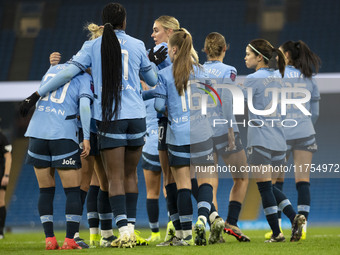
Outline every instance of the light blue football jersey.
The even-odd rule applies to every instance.
[[[193,85],[188,85],[188,89],[181,97],[177,92],[173,75],[172,65],[171,65],[161,70],[158,74],[159,78],[158,85],[155,89],[157,94],[156,96],[166,98],[168,114],[168,124],[166,138],[166,143],[174,146],[188,145],[202,142],[208,140],[213,134],[208,120],[206,116],[201,114],[200,100],[200,96],[205,93],[205,92],[197,88],[194,81],[200,79],[201,82],[205,82],[208,77],[203,68],[194,67],[194,74],[190,75],[189,84],[192,83]]]
[[[287,112],[286,119],[294,119],[297,123],[297,127],[285,127],[284,129],[287,141],[288,140],[303,138],[308,137],[315,134],[314,127],[310,116],[306,115],[299,109],[294,105],[287,105]],[[310,113],[311,111],[310,101],[316,101],[320,100],[320,94],[316,82],[314,78],[305,78],[299,70],[292,66],[288,65],[285,70],[284,79],[286,87],[291,88],[300,88],[307,89],[311,94],[311,100],[304,104],[305,107]],[[293,92],[286,96],[293,99],[303,98],[302,97],[301,93]]]
[[[282,120],[280,104],[278,102],[276,110],[274,113],[264,116],[255,114],[248,109],[249,121],[247,139],[247,147],[256,146],[260,146],[275,151],[286,151],[286,140],[283,127],[281,123]],[[247,101],[252,100],[252,104],[256,110],[261,110],[270,109],[272,105],[273,94],[273,90],[277,89],[279,90],[284,87],[283,80],[279,74],[272,69],[266,68],[260,68],[258,71],[247,76],[244,85],[244,94]],[[249,97],[247,88],[251,88],[252,92],[252,98]],[[280,99],[280,93],[277,98]]]
[[[93,101],[93,95],[91,88],[92,77],[87,72],[76,76],[70,81],[52,93],[48,93],[45,97],[39,99],[36,105],[36,108],[25,134],[26,137],[31,137],[49,140],[66,139],[70,139],[78,143],[78,132],[77,117],[79,110],[79,101],[81,97],[86,97]],[[66,68],[67,64],[62,64],[50,68],[44,76],[40,85],[40,86],[44,86],[48,80],[55,76],[60,71]]]
[[[158,122],[157,113],[154,107],[154,103],[155,99],[145,100],[146,112],[146,122],[147,134],[145,137],[145,143],[143,147],[143,152],[145,152],[152,155],[158,155]]]
[[[144,118],[146,115],[144,103],[141,96],[140,87],[140,81],[139,72],[151,70],[151,65],[146,53],[145,46],[143,42],[128,35],[122,30],[115,30],[116,35],[120,43],[122,56],[122,85],[121,104],[117,118],[118,119],[129,119]],[[94,119],[98,120],[102,120],[101,102],[102,86],[101,49],[102,36],[98,38],[90,41],[86,41],[83,45],[81,50],[73,57],[71,63],[76,65],[83,70],[91,66],[94,85]],[[112,121],[115,117],[113,115]]]
[[[208,74],[210,78],[214,79],[219,84],[234,84],[237,75],[237,71],[235,67],[225,64],[219,61],[206,61],[203,66]],[[214,125],[214,119],[224,119],[222,109],[222,105],[216,100],[217,106],[213,101],[212,97],[208,97],[208,107],[207,111],[208,117],[214,133],[214,137],[224,135],[228,133],[228,129],[230,125]],[[222,104],[227,104],[232,108],[232,96],[228,89],[217,88],[216,91],[222,99],[222,94],[227,95],[223,97],[226,100],[222,100]],[[229,124],[232,120],[234,132],[239,132],[238,125],[237,127],[235,116],[232,114],[231,119],[227,120]]]

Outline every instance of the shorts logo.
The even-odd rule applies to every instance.
[[[248,155],[252,154],[253,152],[253,147],[252,147],[248,148],[247,152],[248,150]]]
[[[212,161],[214,159],[212,154],[208,154],[210,155],[207,155],[207,159],[208,161]]]
[[[315,143],[307,147],[307,150],[317,150],[317,144]]]
[[[63,159],[62,165],[75,165],[75,160],[71,160],[73,159],[71,158],[67,160]]]

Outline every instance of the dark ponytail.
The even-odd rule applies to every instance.
[[[104,26],[101,48],[102,81],[102,98],[101,102],[102,112],[102,119],[103,125],[102,130],[106,130],[110,121],[111,121],[114,116],[116,120],[119,113],[119,109],[121,101],[122,81],[122,60],[120,44],[116,35],[114,29],[122,29],[125,21],[126,15],[124,7],[117,3],[110,3],[104,7],[102,14],[102,19]],[[114,101],[114,108],[112,112],[113,103]]]
[[[288,41],[284,43],[281,47],[281,48],[284,52],[288,52],[289,57],[288,55],[289,62],[288,64],[292,65],[301,71],[301,72],[305,77],[310,78],[312,77],[314,73],[318,73],[321,63],[321,61],[318,55],[311,51],[307,44],[300,40],[296,42],[292,41]]]
[[[282,52],[277,48],[274,48],[270,42],[264,39],[256,39],[251,41],[248,45],[252,51],[253,51],[256,56],[261,55],[263,56],[264,63],[270,66],[272,62],[273,61],[277,62],[276,61],[274,57],[277,55],[278,59],[277,63],[280,73],[284,78],[285,65],[286,67],[284,56]],[[274,68],[275,64],[273,64]]]
[[[273,52],[276,52],[278,59],[278,61],[277,62],[279,71],[282,76],[282,78],[284,77],[285,65],[286,67],[285,59],[283,54],[282,51],[277,48],[273,48]]]

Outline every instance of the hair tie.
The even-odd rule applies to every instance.
[[[260,52],[254,47],[250,44],[247,45],[257,53],[262,56],[264,57],[262,58],[264,58],[268,61],[270,60]]]
[[[104,27],[107,25],[113,26],[112,25],[111,23],[106,23],[105,22]]]
[[[296,42],[295,45],[296,48],[299,49],[300,49],[300,42]]]

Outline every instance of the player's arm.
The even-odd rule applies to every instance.
[[[228,123],[230,123],[232,118],[233,118],[233,112],[232,114],[233,109],[232,100],[232,95],[228,88],[223,88],[221,97],[222,105],[222,111],[224,119],[228,121]]]
[[[91,115],[91,110],[90,106],[91,100],[87,97],[81,97],[80,100],[79,113],[80,111],[80,118],[83,131],[83,138],[84,136],[83,145],[83,150],[81,154],[82,157],[86,157],[89,155],[91,147],[90,146],[90,135]]]
[[[312,100],[311,103],[311,118],[313,125],[315,125],[317,120],[319,116],[319,100]]]
[[[150,90],[146,90],[142,91],[142,97],[144,101],[155,98],[157,94],[157,90],[155,89],[148,89]]]
[[[43,86],[42,86],[35,92],[30,96],[24,100],[20,103],[20,112],[23,117],[25,117],[28,113],[30,109],[34,106],[40,97],[40,96],[44,96],[49,92],[53,91],[57,89],[63,85],[68,82],[75,76],[82,71],[79,67],[73,64],[70,64],[63,70],[58,73]]]
[[[165,113],[166,109],[166,100],[165,96],[161,95],[158,94],[155,99],[154,106],[155,110],[160,113]]]
[[[157,83],[157,78],[158,80],[157,74],[151,66],[150,64],[150,68],[146,68],[146,69],[140,71],[141,74],[145,82],[150,86],[155,86]]]
[[[5,146],[5,154],[4,152],[5,166],[5,170],[4,175],[1,181],[1,186],[6,186],[8,185],[11,168],[12,160],[12,155],[11,150],[12,152],[12,146],[10,145]]]
[[[157,71],[153,70],[158,68],[156,67],[153,68],[149,59],[146,53],[147,53],[145,46],[143,42],[140,42],[140,44],[138,47],[138,48],[140,51],[141,64],[140,67],[140,73],[142,76],[144,81],[150,86],[155,86],[157,83],[158,78],[157,73]]]

